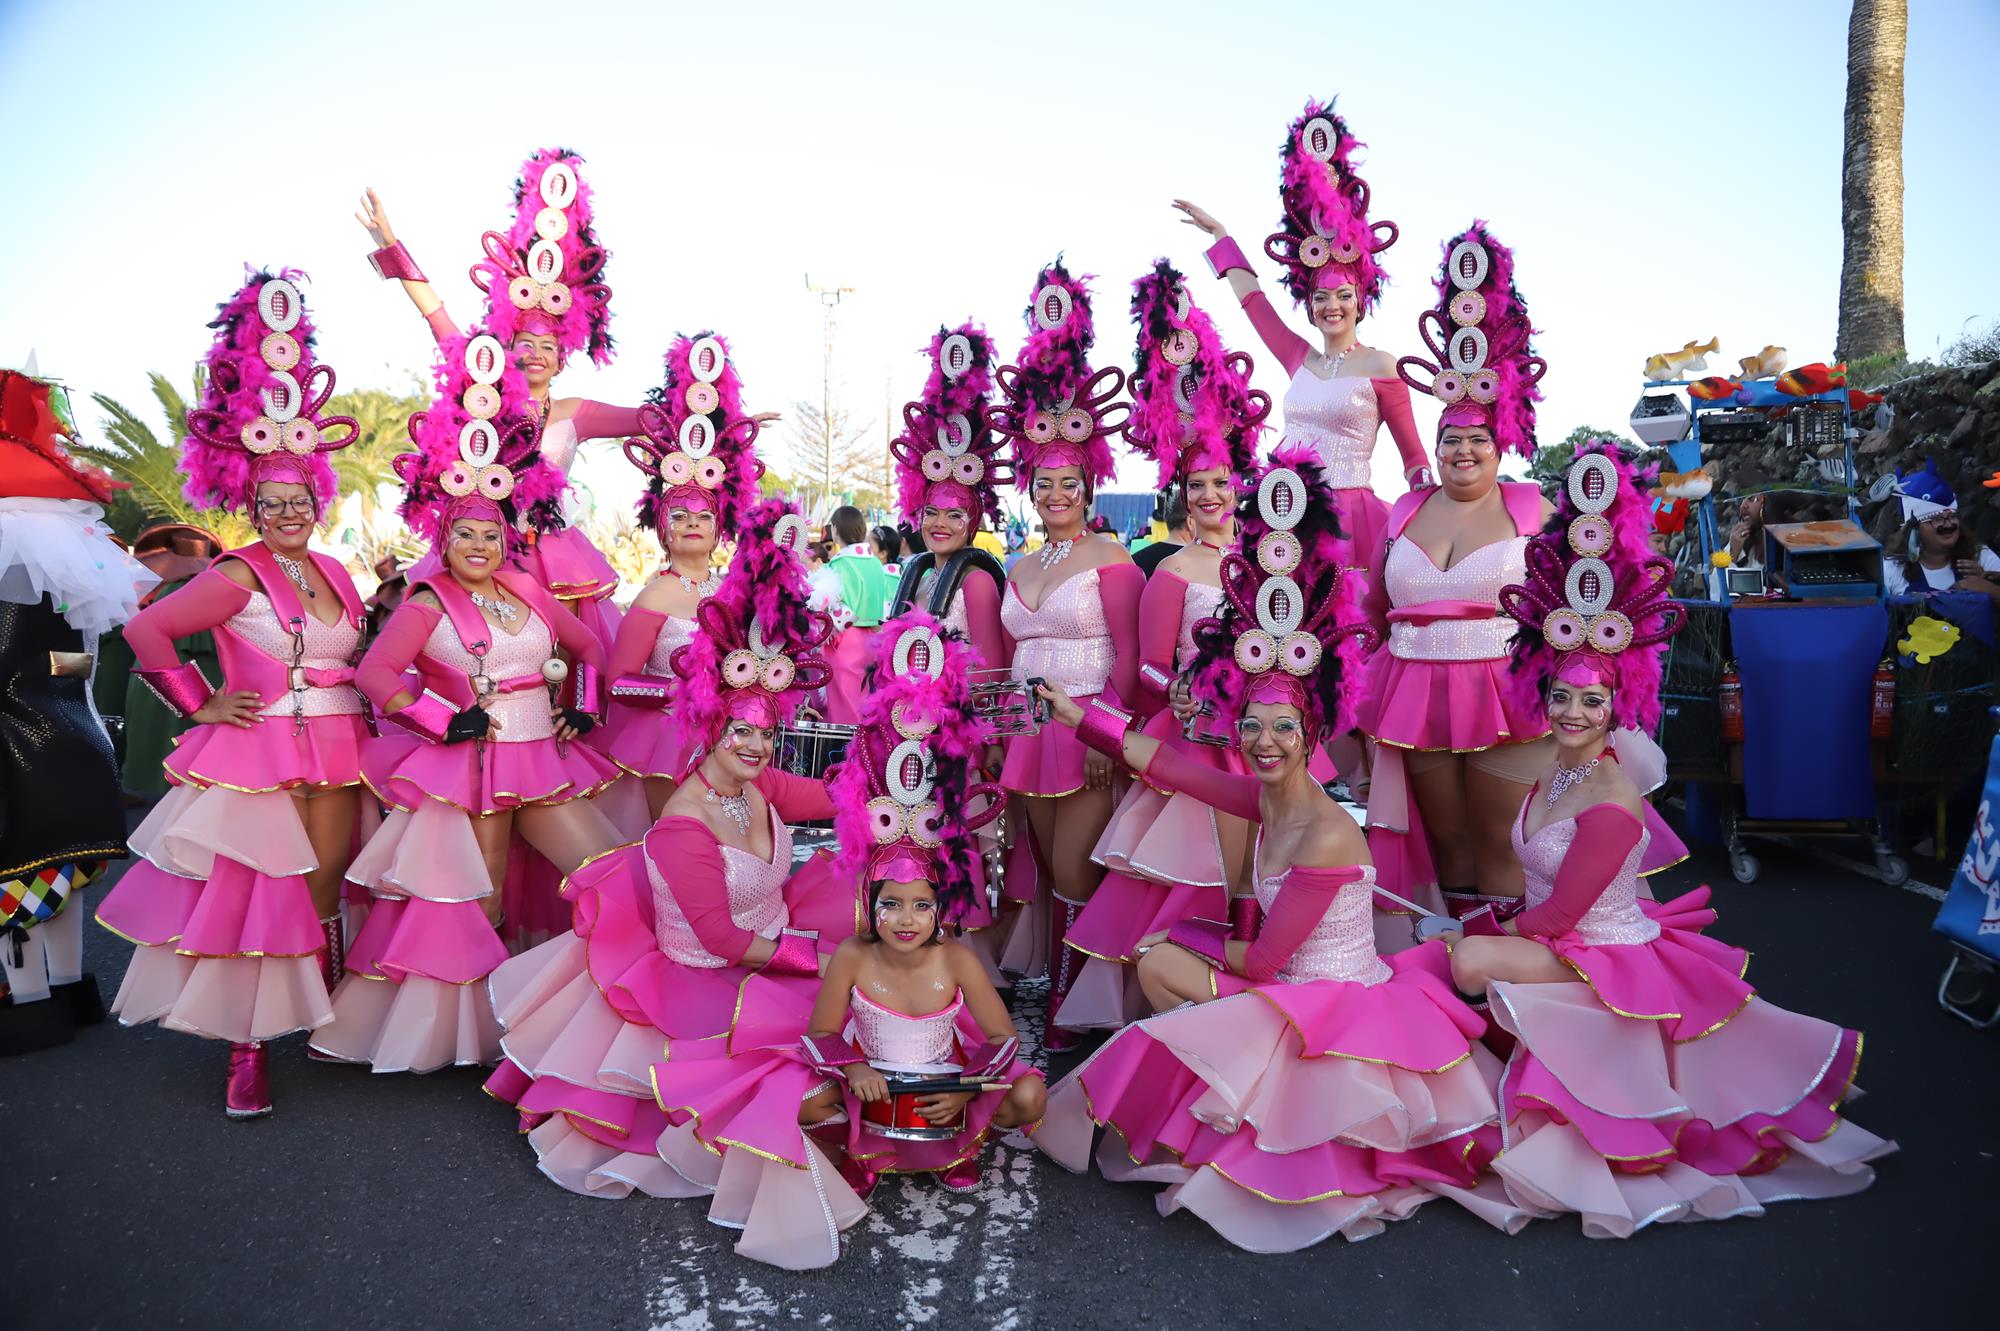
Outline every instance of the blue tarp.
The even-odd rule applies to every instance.
[[[1876,813],[1868,744],[1871,680],[1885,649],[1889,615],[1881,603],[1857,605],[1731,609],[1730,634],[1743,688],[1745,806],[1752,819],[1869,819]]]
[[[1975,824],[1964,855],[1933,928],[1968,947],[2000,960],[2000,834],[1995,831],[1995,819],[2000,816],[2000,740],[1996,740],[1989,756],[1989,766]]]
[[[1138,493],[1100,493],[1095,496],[1094,513],[1109,523],[1113,532],[1122,540],[1128,540],[1135,535],[1146,535],[1149,531],[1157,497],[1151,492]]]

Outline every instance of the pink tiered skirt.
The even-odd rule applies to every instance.
[[[670,705],[665,709],[645,708],[613,703],[610,707],[603,740],[596,746],[625,772],[636,777],[680,781],[693,764],[701,738],[684,731]]]
[[[423,802],[443,802],[471,816],[506,811],[527,805],[560,803],[596,795],[618,778],[619,769],[584,743],[546,738],[521,741],[441,744],[403,733],[390,733],[369,742],[362,759],[362,776],[385,806],[408,810]]]
[[[1468,753],[1536,739],[1550,731],[1546,717],[1533,707],[1524,708],[1507,681],[1510,658],[1464,661],[1417,660],[1397,657],[1385,647],[1375,652],[1368,666],[1363,697],[1357,716],[1359,729],[1379,742],[1407,749]]]
[[[615,639],[622,616],[613,598],[619,584],[617,573],[584,533],[572,526],[540,535],[524,559],[532,574],[591,630],[608,650]]]
[[[1551,945],[1585,983],[1493,985],[1493,1020],[1519,1040],[1503,1081],[1504,1148],[1493,1164],[1513,1201],[1540,1214],[1575,1212],[1591,1237],[1628,1237],[1646,1224],[1758,1214],[1768,1201],[1846,1196],[1872,1183],[1871,1161],[1897,1148],[1838,1116],[1839,1103],[1851,1093],[1862,1047],[1859,1033],[1765,1003],[1742,978],[1748,955],[1697,932],[1715,919],[1704,887],[1665,903],[1640,902],[1663,932],[1650,944],[1590,946],[1566,937]]]
[[[292,719],[278,714],[248,728],[224,724],[199,725],[180,737],[164,763],[171,779],[190,786],[221,786],[245,793],[259,793],[305,786],[332,789],[359,784],[364,743],[370,738],[363,718],[358,714],[308,716],[301,733]]]
[[[1433,945],[1386,959],[1394,978],[1373,986],[1334,980],[1256,985],[1218,973],[1216,1001],[1167,1011],[1122,1031],[1054,1089],[1034,1140],[1055,1161],[1079,1173],[1088,1169],[1094,1127],[1109,1127],[1095,1158],[1108,1179],[1166,1184],[1156,1201],[1162,1215],[1190,1209],[1230,1242],[1252,1251],[1290,1253],[1330,1237],[1367,1238],[1439,1195],[1457,1196],[1484,1218],[1512,1231],[1528,1218],[1518,1208],[1475,1198],[1478,1173],[1495,1141],[1497,1060],[1476,1042],[1485,1023],[1453,995]]]

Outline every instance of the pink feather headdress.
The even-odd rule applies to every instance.
[[[323,513],[337,498],[337,481],[325,454],[353,443],[358,426],[353,417],[321,415],[335,388],[334,370],[314,359],[314,328],[298,287],[306,275],[295,269],[255,273],[220,308],[207,358],[201,404],[189,411],[180,465],[185,475],[184,495],[197,505],[247,513],[254,507],[256,486],[265,480],[309,485]]]
[[[1650,549],[1650,474],[1641,474],[1622,460],[1615,442],[1601,440],[1582,446],[1568,472],[1561,503],[1550,523],[1526,547],[1527,582],[1500,589],[1500,610],[1519,622],[1509,680],[1523,705],[1538,706],[1542,682],[1557,678],[1576,683],[1598,682],[1612,690],[1614,724],[1651,734],[1660,719],[1661,658],[1666,643],[1685,621],[1685,612],[1668,597],[1674,564]]]
[[[602,366],[613,359],[613,341],[608,331],[610,288],[601,281],[608,254],[597,241],[592,224],[591,190],[581,176],[582,157],[564,149],[543,149],[525,162],[514,187],[515,218],[505,234],[489,231],[481,237],[485,257],[470,269],[471,280],[489,298],[485,328],[506,347],[521,330],[554,336],[564,359],[587,348],[592,360]]]
[[[761,426],[743,411],[740,382],[726,340],[711,332],[677,336],[665,358],[665,380],[638,412],[644,435],[625,441],[625,457],[647,477],[647,488],[639,503],[639,524],[664,535],[667,513],[676,506],[715,512],[718,534],[734,532],[758,497],[758,483],[765,470],[754,449]]]
[[[997,785],[972,782],[970,773],[993,735],[974,712],[969,673],[977,663],[970,647],[945,633],[935,618],[913,610],[885,624],[877,636],[874,685],[862,703],[859,728],[831,785],[841,872],[861,881],[929,881],[935,885],[941,919],[949,923],[962,919],[973,902],[979,853],[972,834],[998,816],[1006,797]]]
[[[982,327],[968,321],[952,331],[941,327],[928,346],[931,368],[920,400],[903,406],[904,432],[888,445],[897,470],[898,510],[904,523],[917,523],[925,506],[962,507],[976,524],[982,512],[997,528],[1001,512],[996,486],[1008,466],[999,456],[999,443],[989,423],[993,376],[993,345]]]
[[[1191,691],[1221,719],[1237,719],[1249,703],[1289,703],[1299,709],[1314,737],[1351,730],[1365,653],[1372,635],[1359,603],[1358,590],[1345,571],[1353,565],[1351,545],[1340,528],[1333,496],[1313,447],[1305,444],[1281,445],[1259,477],[1256,502],[1240,517],[1240,546],[1221,556],[1224,603],[1219,615],[1197,622],[1194,633],[1198,654]]]
[[[1329,102],[1309,101],[1303,113],[1292,124],[1281,154],[1282,228],[1264,241],[1267,255],[1282,265],[1285,285],[1297,302],[1306,303],[1314,289],[1352,283],[1364,313],[1374,307],[1388,278],[1375,256],[1395,243],[1399,231],[1393,221],[1369,222],[1370,189],[1354,170],[1352,151],[1361,146]]]
[[[1483,425],[1491,429],[1498,449],[1528,458],[1535,452],[1535,404],[1542,398],[1538,385],[1547,363],[1531,353],[1532,325],[1514,281],[1514,254],[1492,237],[1483,221],[1477,222],[1444,245],[1445,260],[1435,284],[1440,304],[1419,318],[1419,331],[1436,362],[1412,356],[1399,359],[1398,372],[1408,386],[1438,398],[1443,407],[1439,429]]]
[[[1089,293],[1083,281],[1070,277],[1060,258],[1042,271],[1026,317],[1029,335],[1015,366],[1002,366],[995,375],[1005,401],[990,414],[990,425],[1014,443],[1014,479],[1018,490],[1030,490],[1035,469],[1078,465],[1092,489],[1111,479],[1116,469],[1110,440],[1124,428],[1130,405],[1115,401],[1124,386],[1123,372],[1113,365],[1092,372],[1087,358],[1094,339]]]
[[[808,607],[808,589],[801,554],[808,534],[795,506],[780,496],[764,500],[748,513],[730,568],[715,593],[702,601],[696,611],[697,630],[690,642],[675,651],[669,663],[682,682],[675,713],[683,728],[712,742],[730,717],[744,717],[759,725],[777,727],[787,722],[810,691],[824,686],[832,671],[818,651],[832,634],[831,620]]]
[[[1248,386],[1253,364],[1247,353],[1227,351],[1211,320],[1190,298],[1181,275],[1164,258],[1135,283],[1131,309],[1138,332],[1134,369],[1128,381],[1133,405],[1125,434],[1136,450],[1156,463],[1159,489],[1164,490],[1197,472],[1225,466],[1233,477],[1247,477],[1255,464],[1255,443],[1272,405],[1269,395]]]

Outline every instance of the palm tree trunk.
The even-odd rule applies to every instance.
[[[1849,25],[1842,201],[1843,252],[1836,357],[1848,361],[1904,351],[1902,165],[1907,0],[1854,0]]]

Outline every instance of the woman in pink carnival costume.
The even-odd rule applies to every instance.
[[[142,679],[178,714],[200,723],[180,739],[166,766],[173,788],[130,839],[142,859],[98,908],[99,921],[138,946],[113,1008],[126,1024],[150,1021],[231,1044],[224,1109],[233,1118],[271,1112],[266,1041],[322,1026],[333,1017],[328,995],[342,976],[341,882],[356,843],[374,823],[361,817],[361,763],[368,730],[354,680],[366,611],[352,580],[338,561],[307,549],[315,523],[337,500],[337,483],[325,454],[353,441],[355,421],[321,414],[334,389],[333,369],[314,358],[314,330],[297,285],[304,275],[290,269],[253,275],[219,310],[201,404],[189,412],[182,465],[191,502],[250,514],[260,540],[222,556],[180,590],[146,608],[125,629]],[[212,630],[225,678],[220,692],[174,653],[175,639]]]
[[[688,730],[674,713],[672,656],[694,636],[697,607],[720,585],[712,557],[722,533],[736,533],[758,498],[758,483],[764,469],[753,448],[761,427],[742,411],[740,381],[725,340],[709,332],[677,337],[666,357],[665,381],[639,413],[643,434],[626,442],[625,456],[646,478],[646,491],[639,501],[639,524],[656,533],[668,562],[639,594],[620,625],[610,660],[611,715],[605,752],[627,773],[644,783],[644,822],[620,830],[636,840],[655,819],[692,762],[703,737]]]
[[[486,1085],[490,1094],[517,1107],[543,1174],[570,1191],[593,1196],[715,1197],[726,1215],[735,1176],[683,1118],[675,1128],[654,1098],[650,1067],[667,1047],[672,1057],[723,1060],[772,1044],[789,1047],[804,1032],[817,986],[820,958],[856,929],[858,892],[822,854],[794,872],[790,820],[831,818],[835,809],[824,784],[774,769],[778,731],[829,673],[821,652],[832,626],[810,609],[801,559],[805,526],[788,502],[772,498],[749,513],[729,574],[696,611],[697,631],[674,655],[679,723],[704,738],[699,760],[642,841],[591,861],[567,879],[564,895],[574,908],[575,929],[501,965],[489,981],[506,1060]],[[776,1032],[750,1031],[737,1020],[739,989],[759,972],[789,997],[789,1014]],[[820,1214],[808,1173],[796,1174],[793,1198]]]
[[[1622,1238],[1651,1223],[1760,1214],[1769,1201],[1848,1195],[1872,1182],[1870,1162],[1896,1147],[1839,1116],[1839,1103],[1851,1093],[1862,1046],[1860,1033],[1773,1006],[1744,981],[1748,954],[1701,934],[1715,918],[1705,886],[1663,904],[1644,899],[1638,874],[1665,834],[1627,769],[1628,749],[1659,720],[1660,653],[1683,616],[1667,598],[1672,566],[1646,548],[1649,501],[1642,483],[1609,446],[1585,450],[1572,467],[1558,518],[1530,545],[1525,582],[1502,591],[1503,606],[1520,624],[1514,686],[1547,709],[1557,753],[1522,805],[1512,838],[1527,875],[1527,908],[1497,928],[1489,911],[1468,918],[1466,936],[1451,938],[1453,976],[1461,992],[1490,997],[1492,1020],[1516,1040],[1502,1086],[1504,1147],[1493,1164],[1512,1202],[1537,1213],[1575,1212],[1588,1236]]]
[[[1163,260],[1136,282],[1132,310],[1139,332],[1126,438],[1157,468],[1157,489],[1182,488],[1194,538],[1148,577],[1139,607],[1139,691],[1131,711],[1147,720],[1143,731],[1193,761],[1241,774],[1248,770],[1235,749],[1191,740],[1167,703],[1176,679],[1195,661],[1194,629],[1223,605],[1222,559],[1236,544],[1238,486],[1255,468],[1255,443],[1271,401],[1247,385],[1252,365],[1246,354],[1227,352],[1207,315],[1189,299],[1181,275]],[[1080,971],[1061,1019],[1069,1028],[1120,1027],[1146,1011],[1134,970],[1138,940],[1191,916],[1226,917],[1229,889],[1245,880],[1249,825],[1190,796],[1156,788],[1140,780],[1128,789],[1092,856],[1108,872],[1069,934],[1068,946],[1079,953]]]
[[[1088,289],[1059,260],[1042,270],[1027,318],[1029,336],[1016,366],[1002,367],[996,376],[1005,401],[992,415],[992,425],[1013,442],[1015,485],[1028,492],[1047,533],[1043,548],[1014,565],[1002,605],[1002,622],[1012,643],[1011,674],[1016,681],[1046,679],[1073,696],[1137,699],[1138,604],[1145,580],[1115,537],[1092,533],[1086,525],[1095,490],[1115,474],[1111,440],[1122,430],[1130,406],[1116,400],[1125,377],[1114,365],[1091,371],[1087,358],[1094,338]],[[1050,1050],[1073,1048],[1076,1036],[1055,1029],[1054,1019],[1083,959],[1066,946],[1067,934],[1104,873],[1090,856],[1114,809],[1114,764],[1059,727],[1043,727],[1039,733],[1012,737],[1007,744],[1001,784],[1022,798],[1039,877],[1047,886]],[[1004,963],[1032,970],[1029,945],[1038,941],[1033,913],[1022,913]],[[1009,900],[1036,893],[1026,875],[1008,875]]]
[[[1548,760],[1547,720],[1506,685],[1506,661],[1516,626],[1499,612],[1499,589],[1524,577],[1524,550],[1550,508],[1534,484],[1498,481],[1500,455],[1533,456],[1536,384],[1547,366],[1530,351],[1531,324],[1514,279],[1514,256],[1478,222],[1444,245],[1445,263],[1437,282],[1440,305],[1420,319],[1420,331],[1438,363],[1405,357],[1399,366],[1412,386],[1438,397],[1443,405],[1436,450],[1441,484],[1400,497],[1390,513],[1382,578],[1368,588],[1367,609],[1382,642],[1369,664],[1359,728],[1378,743],[1368,809],[1369,839],[1381,883],[1433,911],[1460,913],[1488,900],[1519,900],[1523,878],[1508,832],[1528,785]],[[1408,943],[1407,917],[1384,918],[1382,944]]]
[[[652,1067],[656,1097],[699,1143],[721,1152],[720,1179],[710,1217],[744,1232],[737,1251],[783,1267],[808,1270],[837,1260],[839,1231],[857,1220],[881,1173],[936,1173],[953,1192],[976,1188],[988,1135],[1038,1119],[1045,1094],[1038,1074],[1016,1058],[1016,1029],[978,959],[948,937],[977,892],[975,829],[998,813],[999,787],[972,781],[988,737],[973,712],[967,673],[975,658],[928,616],[914,611],[884,626],[857,736],[831,784],[840,844],[839,877],[868,884],[866,925],[833,951],[805,1027],[797,1014],[796,981],[755,975],[744,982],[727,1051],[670,1040],[667,1059]],[[922,1080],[977,1083],[919,1097],[911,1111],[926,1124],[960,1128],[939,1140],[900,1140],[870,1127],[868,1106],[888,1107],[884,1072]]]
[[[374,897],[369,917],[351,949],[348,975],[334,995],[335,1021],[315,1033],[313,1047],[330,1057],[393,1073],[490,1062],[498,1056],[498,1033],[483,980],[508,953],[498,934],[509,867],[530,846],[565,873],[617,844],[616,833],[590,799],[615,781],[617,768],[579,741],[600,710],[604,649],[593,633],[539,582],[509,563],[509,547],[521,529],[553,526],[565,478],[539,455],[534,420],[506,409],[526,388],[494,337],[447,342],[454,359],[439,376],[444,395],[409,425],[416,452],[395,459],[407,489],[402,513],[411,529],[431,540],[436,572],[411,579],[409,592],[361,662],[356,678],[384,725],[363,762],[367,783],[391,813],[347,874]]]
[[[1162,1215],[1190,1209],[1230,1242],[1256,1252],[1292,1252],[1336,1234],[1361,1240],[1439,1195],[1451,1195],[1504,1230],[1526,1223],[1521,1209],[1473,1191],[1493,1140],[1499,1062],[1477,1041],[1486,1022],[1451,991],[1444,949],[1435,943],[1381,958],[1371,928],[1374,881],[1362,830],[1310,775],[1307,756],[1327,726],[1347,723],[1361,623],[1352,597],[1341,590],[1350,556],[1314,451],[1287,444],[1260,477],[1257,508],[1243,519],[1243,549],[1224,556],[1225,611],[1201,626],[1192,695],[1233,726],[1248,774],[1224,771],[1133,729],[1133,717],[1099,698],[1085,708],[1049,689],[1054,714],[1095,749],[1117,755],[1145,778],[1257,824],[1251,896],[1234,903],[1231,923],[1190,918],[1142,940],[1138,976],[1157,1015],[1126,1028],[1054,1088],[1035,1142],[1062,1166],[1087,1171],[1095,1127],[1110,1127],[1095,1157],[1108,1179],[1166,1184],[1156,1201]]]

